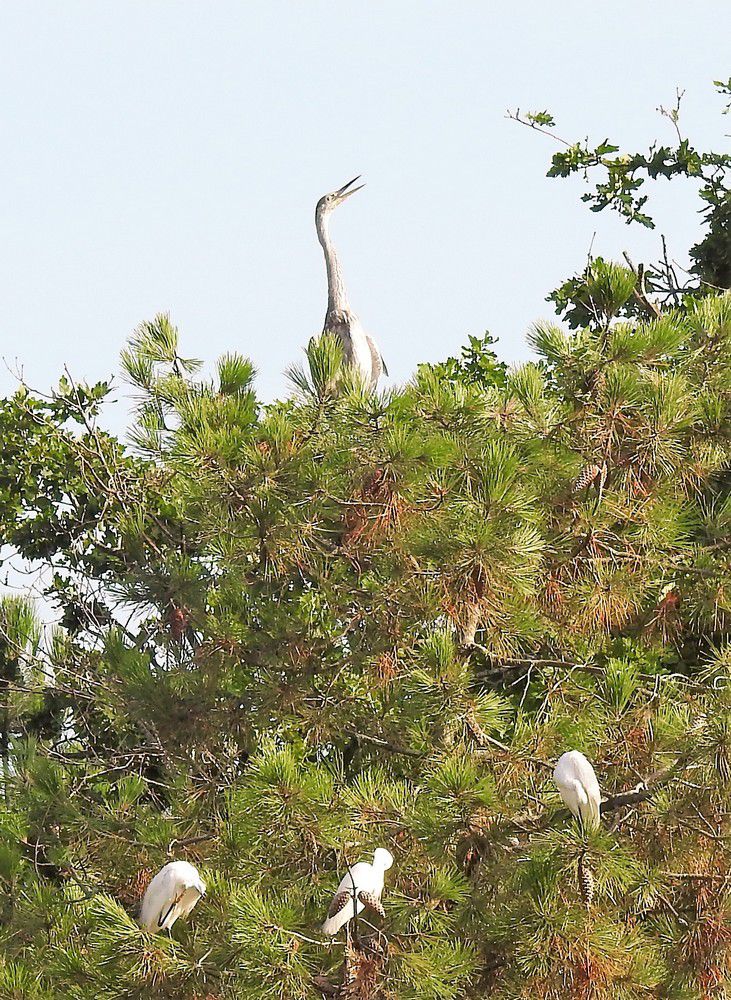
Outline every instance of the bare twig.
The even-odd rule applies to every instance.
[[[636,299],[644,309],[656,317],[661,316],[661,311],[659,307],[648,299],[645,284],[645,276],[644,265],[640,263],[636,268],[627,252],[625,251],[623,255],[629,267],[637,279],[633,293]]]
[[[667,109],[661,105],[657,109],[660,114],[668,119],[674,127],[677,137],[679,146],[683,140],[679,127],[680,107],[685,91],[676,87],[676,97],[675,106]]]
[[[533,130],[538,132],[551,138],[557,142],[569,148],[573,144],[547,129],[542,127],[537,123],[525,118],[521,116],[519,107],[514,112],[507,109],[505,117]]]

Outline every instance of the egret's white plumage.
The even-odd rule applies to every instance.
[[[360,862],[350,867],[347,873],[341,881],[334,895],[328,916],[322,926],[322,930],[325,934],[334,935],[358,913],[368,906],[376,909],[380,908],[380,899],[384,884],[384,873],[393,865],[393,858],[389,851],[379,847],[374,853],[373,863]],[[354,910],[354,896],[356,905]]]
[[[187,916],[206,891],[206,887],[195,867],[186,861],[177,861],[166,864],[151,881],[143,898],[140,914],[140,924],[151,933],[170,929],[178,918]]]
[[[591,763],[580,751],[573,750],[565,753],[559,758],[554,771],[554,780],[564,803],[585,828],[592,828],[599,825],[600,819],[601,792],[597,778]]]

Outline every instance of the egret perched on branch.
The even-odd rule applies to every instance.
[[[574,817],[578,819],[583,830],[598,827],[600,819],[601,791],[592,765],[582,753],[574,750],[565,753],[559,758],[554,771],[554,779],[562,799]]]
[[[155,933],[162,930],[170,930],[178,918],[187,916],[206,891],[206,887],[195,867],[186,861],[177,861],[166,864],[151,881],[143,898],[140,915],[140,923],[148,932]]]
[[[384,884],[384,873],[393,865],[393,857],[387,849],[377,848],[374,853],[373,863],[359,862],[350,867],[338,886],[329,909],[327,918],[322,926],[323,933],[333,936],[358,913],[367,907],[385,918],[385,914],[380,899]]]
[[[329,332],[337,336],[342,344],[345,362],[356,371],[367,389],[374,390],[381,374],[389,375],[380,352],[372,338],[365,332],[359,320],[350,307],[340,262],[329,232],[328,223],[332,211],[365,185],[353,186],[360,177],[356,177],[337,190],[323,196],[317,203],[315,220],[318,239],[323,249],[326,267],[328,290],[328,301],[323,333]]]

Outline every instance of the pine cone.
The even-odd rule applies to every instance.
[[[572,489],[572,493],[577,493],[582,491],[592,484],[598,476],[602,477],[602,468],[596,464],[591,464],[584,467],[574,482]],[[606,466],[603,474],[606,479]]]
[[[474,644],[476,631],[480,621],[481,613],[481,608],[479,603],[475,602],[466,606],[465,612],[459,616],[461,619],[458,623],[460,627],[460,644],[468,648]]]
[[[371,942],[368,951],[362,950],[350,943],[346,944],[345,953],[345,965],[341,995],[344,1000],[367,1000],[378,995],[380,982],[385,958],[375,946],[375,942]]]
[[[171,637],[178,642],[182,639],[188,626],[188,615],[186,610],[171,603],[168,610],[167,621]]]
[[[587,862],[584,853],[579,857],[578,872],[579,886],[583,902],[587,909],[590,908],[594,898],[595,888],[594,876],[592,871]]]
[[[680,597],[678,593],[672,584],[668,590],[667,588],[657,606],[658,612],[664,614],[670,613],[678,608],[680,603]]]
[[[123,904],[128,907],[133,907],[139,904],[152,878],[154,873],[152,868],[146,866],[140,868],[122,884],[117,887],[116,895]]]
[[[380,916],[380,917],[385,919],[386,915],[384,908],[379,898],[375,894],[363,891],[360,891],[357,896],[364,906],[372,910]]]

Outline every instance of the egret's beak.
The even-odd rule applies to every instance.
[[[365,184],[361,184],[354,188],[351,186],[359,180],[361,175],[359,175],[348,182],[335,192],[339,203],[343,201],[366,185]]]

